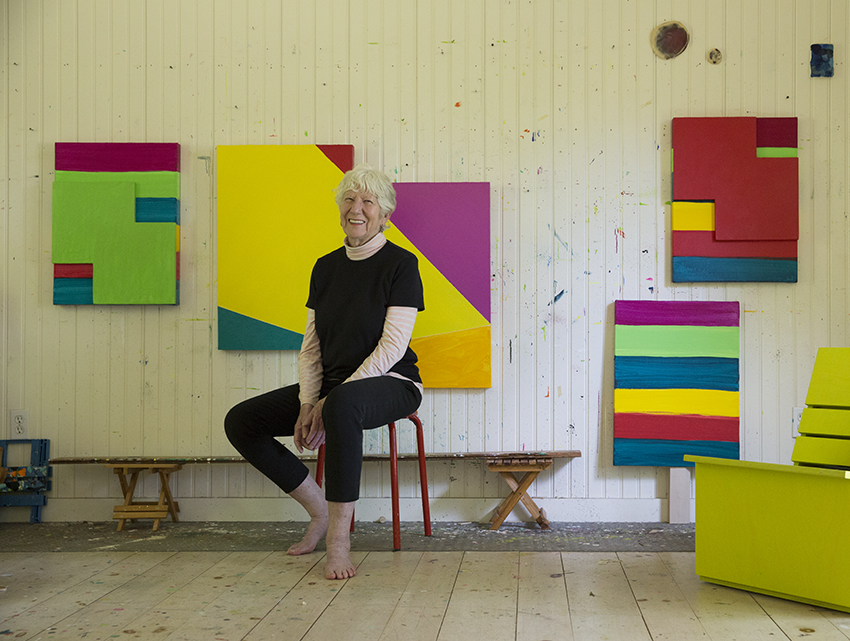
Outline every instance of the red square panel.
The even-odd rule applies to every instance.
[[[710,200],[715,202],[715,232],[717,240],[796,240],[798,236],[798,158],[758,158],[756,154],[758,127],[755,117],[728,118],[674,118],[673,123],[673,200]]]

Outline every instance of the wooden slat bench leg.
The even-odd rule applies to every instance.
[[[159,474],[161,482],[161,490],[159,500],[159,505],[163,506],[167,506],[167,512],[171,515],[173,522],[178,522],[177,512],[179,511],[179,508],[173,500],[170,487],[170,482],[171,472],[160,469]],[[154,529],[158,529],[159,521],[156,520]]]
[[[173,522],[178,522],[179,505],[174,501],[170,486],[171,474],[182,468],[180,464],[154,465],[126,464],[128,465],[108,464],[118,476],[124,497],[124,503],[114,507],[113,518],[119,521],[117,531],[123,531],[126,520],[149,519],[154,519],[153,530],[158,530],[162,519],[166,519],[170,513]],[[161,484],[158,502],[142,501],[135,501],[133,497],[140,473],[145,470],[159,476]]]
[[[499,507],[496,512],[497,516],[491,525],[490,530],[494,530],[498,529],[528,489],[540,472],[539,470],[531,470],[526,473],[518,484],[517,488],[507,497]]]
[[[542,529],[551,529],[550,523],[546,517],[545,512],[537,506],[533,499],[527,493],[523,493],[519,499]],[[510,472],[501,471],[500,473],[512,490],[515,491],[519,488],[519,483],[514,474]]]
[[[121,487],[124,494],[124,500],[123,507],[127,507],[133,505],[133,497],[137,483],[139,474],[138,470],[129,473],[130,479],[128,483],[124,470],[115,467],[115,472],[118,476]],[[127,517],[119,518],[117,531],[123,531]],[[126,512],[117,510],[115,512],[122,515]],[[114,513],[113,518],[116,518]]]
[[[535,457],[531,459],[523,459],[505,456],[489,458],[487,464],[490,471],[499,472],[506,481],[512,492],[495,511],[492,519],[491,530],[498,529],[520,500],[543,529],[550,529],[550,524],[544,513],[527,493],[529,488],[540,472],[551,467],[554,459],[547,457]],[[514,473],[524,473],[524,477],[518,480]]]

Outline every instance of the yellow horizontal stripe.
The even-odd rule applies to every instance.
[[[614,412],[620,413],[669,414],[689,414],[707,416],[739,417],[739,392],[693,389],[614,389]]]
[[[713,202],[700,202],[674,201],[672,204],[672,229],[675,231],[715,231],[715,206]]]

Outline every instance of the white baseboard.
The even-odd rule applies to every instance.
[[[535,498],[537,505],[544,509],[549,520],[555,522],[666,522],[668,518],[668,499],[557,499]],[[219,521],[307,521],[306,512],[291,498],[178,498],[181,520],[192,522]],[[42,522],[111,521],[113,507],[121,500],[113,498],[90,498],[86,499],[50,498],[42,513]],[[430,502],[432,522],[487,521],[501,499],[485,498],[437,498]],[[358,521],[376,521],[382,516],[390,521],[392,517],[390,498],[362,498],[357,502],[355,515]],[[415,498],[402,498],[399,504],[402,521],[422,521],[421,501]],[[3,507],[0,511],[0,522],[25,522],[29,520],[30,508]],[[505,520],[515,522],[532,520],[530,516],[521,505]],[[690,509],[692,523],[695,511],[693,498]]]

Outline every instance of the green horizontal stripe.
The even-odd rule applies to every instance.
[[[176,172],[163,171],[147,172],[90,172],[68,171],[55,171],[55,182],[131,182],[135,184],[135,198],[180,198],[180,174]]]
[[[797,148],[787,147],[757,147],[756,150],[758,158],[796,158],[798,155]]]
[[[640,326],[618,325],[615,329],[615,356],[686,357],[706,357],[739,358],[739,327],[689,326]]]

